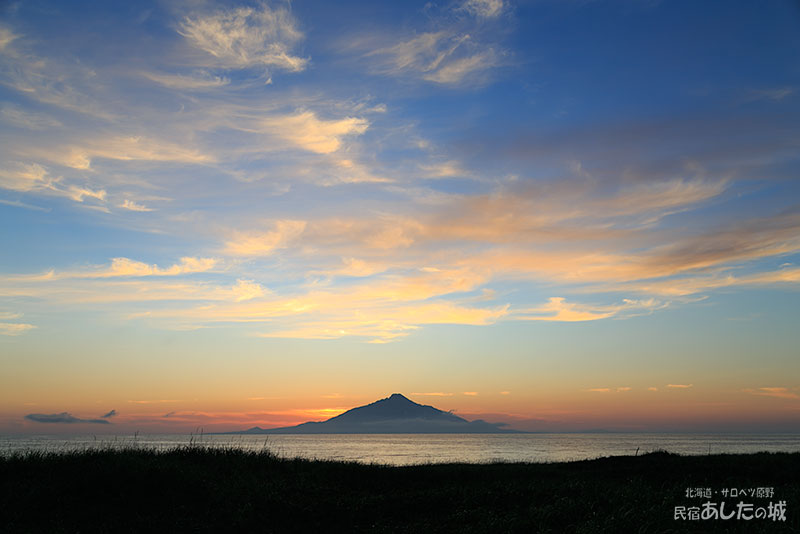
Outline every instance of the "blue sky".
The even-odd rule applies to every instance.
[[[450,2],[138,2],[131,5],[45,2],[6,3],[0,21],[0,318],[2,428],[19,432],[58,427],[22,416],[68,412],[84,422],[116,409],[113,429],[281,424],[333,412],[398,391],[467,414],[493,415],[529,429],[787,429],[797,422],[800,404],[797,331],[800,234],[798,147],[800,140],[800,11],[796,3],[458,0]]]

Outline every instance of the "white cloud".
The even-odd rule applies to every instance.
[[[84,186],[79,186],[72,184],[63,184],[63,177],[52,177],[46,168],[38,164],[11,163],[8,168],[0,169],[0,188],[23,192],[35,192],[66,197],[82,204],[87,197],[102,202],[106,200],[106,190],[97,190]]]
[[[430,177],[443,178],[468,176],[470,173],[461,166],[460,163],[454,160],[424,165],[420,165],[420,168]]]
[[[0,335],[13,336],[17,336],[22,334],[37,327],[34,325],[22,323],[10,323],[0,322]]]
[[[6,28],[0,27],[0,52],[3,52],[8,45],[14,40],[20,36],[13,33],[10,29]]]
[[[8,65],[3,71],[2,84],[23,94],[26,100],[36,100],[46,104],[112,121],[116,116],[116,112],[110,112],[103,104],[94,90],[98,89],[96,82],[97,72],[78,62],[52,60],[32,54],[29,50],[16,51],[12,54],[7,54]],[[4,39],[0,34],[0,40]]]
[[[143,72],[142,76],[151,80],[170,89],[181,90],[204,90],[222,87],[230,84],[230,79],[223,77],[211,75],[207,73],[199,73],[193,76],[148,72]]]
[[[182,144],[140,136],[114,136],[107,138],[98,138],[86,141],[81,145],[73,145],[52,152],[49,156],[52,160],[72,168],[86,170],[91,168],[92,160],[99,158],[122,161],[169,161],[200,164],[213,161],[212,157]],[[49,149],[40,154],[44,157],[48,157]]]
[[[126,258],[113,258],[110,269],[96,273],[86,274],[85,277],[105,277],[128,276],[173,276],[194,273],[206,272],[214,268],[217,264],[218,260],[211,258],[183,257],[179,263],[165,269],[160,268],[156,265],[152,265]]]
[[[628,288],[633,289],[639,292],[676,297],[681,297],[721,288],[740,286],[750,286],[754,287],[763,285],[784,284],[796,283],[800,282],[800,268],[775,270],[773,271],[765,271],[753,274],[741,276],[735,276],[730,273],[724,273],[714,272],[710,274],[655,281],[651,282],[646,281],[628,284]]]
[[[388,268],[386,264],[367,261],[361,259],[348,257],[342,258],[343,267],[319,272],[318,274],[329,276],[367,277],[384,271]]]
[[[265,3],[256,8],[244,7],[228,10],[223,10],[207,15],[192,17],[186,17],[180,25],[178,30],[193,46],[206,52],[216,58],[215,65],[224,68],[272,67],[294,72],[303,70],[309,60],[293,54],[291,50],[303,37],[294,18],[286,8],[271,9]]]
[[[611,196],[601,197],[588,201],[586,208],[594,214],[599,213],[609,213],[618,218],[637,215],[647,215],[645,222],[652,223],[668,215],[687,209],[691,206],[719,196],[727,189],[729,183],[725,180],[708,180],[696,179],[690,180],[675,179],[650,183],[640,184],[617,191]]]
[[[274,229],[263,232],[235,232],[226,246],[226,250],[229,254],[241,256],[257,256],[268,255],[276,249],[287,245],[289,241],[301,235],[306,227],[306,221],[288,220],[274,221]]]
[[[497,64],[497,59],[493,50],[489,49],[476,54],[451,60],[432,71],[427,73],[422,77],[426,80],[442,84],[457,84],[463,80],[469,75],[487,70]]]
[[[780,101],[794,93],[795,89],[792,87],[775,87],[777,88],[757,89],[749,91],[746,100],[750,101],[759,100]]]
[[[0,108],[0,120],[14,126],[39,131],[62,127],[62,124],[57,120],[45,114],[26,111],[17,106],[8,104]]]
[[[40,189],[52,189],[54,185],[60,179],[51,177],[47,169],[40,165],[35,163],[31,164],[19,163],[8,163],[6,168],[0,168],[0,187],[11,190],[25,192]]]
[[[505,6],[503,0],[466,0],[462,5],[460,9],[464,10],[479,18],[494,18],[500,15],[503,11]]]
[[[19,201],[11,201],[3,199],[0,199],[0,204],[26,209],[37,211],[42,211],[47,212],[51,209],[29,204]]]
[[[231,289],[234,296],[234,300],[237,302],[247,301],[264,295],[264,290],[261,285],[251,280],[238,279],[236,285]]]
[[[260,121],[260,127],[263,132],[272,134],[306,150],[321,154],[328,154],[336,151],[341,147],[343,138],[347,136],[364,134],[370,123],[362,118],[351,117],[335,120],[328,120],[320,119],[311,111],[300,111],[290,115],[282,115],[265,118]]]
[[[301,291],[294,290],[282,295],[267,291],[258,284],[248,280],[239,280],[232,290],[227,292],[212,288],[192,287],[160,287],[158,280],[138,281],[135,286],[105,287],[79,297],[93,302],[100,298],[128,301],[132,298],[143,300],[217,300],[223,303],[218,304],[168,309],[161,307],[136,316],[148,320],[158,320],[160,324],[176,328],[201,327],[217,323],[261,323],[264,327],[259,336],[275,338],[334,339],[349,337],[362,338],[369,343],[386,343],[403,337],[425,325],[439,324],[486,325],[494,323],[507,315],[509,306],[481,308],[447,300],[450,295],[472,290],[480,279],[468,278],[467,273],[432,270],[423,270],[404,276],[385,276],[361,279],[343,287],[311,284]]]
[[[129,199],[125,199],[122,204],[119,205],[119,207],[130,211],[142,212],[146,212],[153,211],[153,209],[146,206],[138,203]]]
[[[66,191],[69,197],[78,202],[83,202],[84,198],[89,197],[97,200],[104,201],[106,197],[106,190],[93,190],[88,188],[71,185]]]
[[[161,268],[156,265],[149,264],[123,257],[112,258],[110,266],[98,269],[89,269],[81,271],[63,271],[59,272],[53,271],[38,275],[25,275],[14,277],[8,277],[9,280],[18,281],[54,281],[68,279],[99,279],[121,277],[168,276],[174,276],[211,271],[220,262],[214,258],[184,257],[178,263],[166,268]]]
[[[419,76],[426,80],[445,85],[455,85],[479,79],[479,75],[499,65],[499,55],[490,47],[484,46],[474,41],[469,34],[460,34],[447,30],[428,32],[388,47],[381,48],[367,54],[380,60],[378,71],[393,75],[411,73]]]

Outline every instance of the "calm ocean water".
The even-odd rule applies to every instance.
[[[96,447],[138,446],[162,449],[193,443],[208,446],[231,446],[253,450],[267,448],[282,457],[298,457],[402,465],[423,463],[462,462],[478,463],[500,461],[519,462],[567,461],[619,455],[630,455],[658,450],[684,454],[772,452],[800,452],[800,434],[753,435],[749,434],[662,434],[652,433],[566,434],[444,434],[430,435],[412,434],[390,435],[213,435],[195,436],[185,435],[131,435],[112,437],[107,436],[77,435],[0,436],[0,454],[30,450],[58,451]]]

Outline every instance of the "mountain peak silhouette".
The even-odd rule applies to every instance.
[[[515,431],[502,428],[503,423],[493,424],[481,420],[469,421],[453,414],[427,405],[418,404],[399,393],[394,393],[387,397],[363,406],[353,408],[339,415],[322,422],[308,422],[296,426],[267,429],[256,427],[243,431],[225,433],[232,434],[335,434],[416,433],[506,433]]]

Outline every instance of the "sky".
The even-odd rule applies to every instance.
[[[800,4],[790,1],[529,0],[216,2],[201,0],[103,2],[25,1],[0,3],[0,433],[104,433],[217,431],[282,426],[323,419],[398,392],[419,403],[532,431],[689,431],[786,432],[800,429]]]

